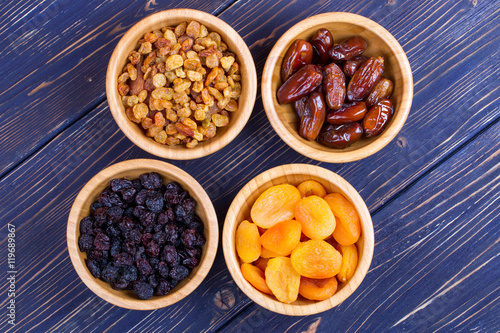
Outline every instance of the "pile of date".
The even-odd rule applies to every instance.
[[[351,37],[335,45],[331,32],[326,29],[319,29],[309,42],[301,39],[295,40],[288,50],[284,58],[281,71],[282,84],[277,93],[277,97],[280,104],[292,103],[300,119],[299,133],[304,139],[315,140],[324,145],[340,149],[347,147],[363,137],[372,137],[381,133],[393,115],[393,106],[390,99],[393,89],[393,82],[382,76],[384,69],[384,57],[367,57],[362,55],[368,43],[360,37]]]

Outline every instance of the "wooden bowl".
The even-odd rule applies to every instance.
[[[190,9],[173,9],[159,12],[145,18],[140,21],[127,31],[116,46],[109,62],[106,77],[106,91],[108,103],[113,117],[124,134],[135,144],[144,150],[154,155],[168,159],[183,160],[198,158],[208,155],[222,148],[234,139],[240,132],[247,122],[252,112],[256,96],[257,86],[256,70],[252,56],[246,44],[237,32],[221,19],[207,13]],[[129,52],[134,49],[139,39],[147,32],[167,26],[174,26],[184,21],[188,21],[195,20],[206,26],[208,30],[219,33],[231,52],[235,53],[240,67],[242,91],[238,100],[239,110],[231,114],[230,121],[226,127],[217,129],[217,135],[208,141],[202,142],[192,149],[187,148],[183,145],[171,146],[161,144],[146,136],[140,125],[129,120],[125,113],[125,109],[117,89],[117,79],[126,63]]]
[[[217,251],[219,230],[216,213],[208,195],[197,181],[184,171],[168,163],[149,159],[137,159],[122,162],[112,165],[98,173],[85,185],[76,198],[70,212],[67,228],[67,240],[69,254],[73,265],[79,276],[88,288],[101,298],[113,304],[124,308],[138,310],[150,310],[162,308],[175,303],[188,295],[199,286],[208,273],[213,263]],[[98,196],[109,184],[111,179],[126,177],[130,179],[137,179],[141,174],[154,171],[160,174],[166,182],[176,181],[186,190],[197,203],[196,212],[205,225],[204,234],[206,242],[202,249],[202,255],[199,266],[193,269],[188,277],[182,281],[165,296],[154,296],[148,300],[139,300],[131,290],[115,290],[111,288],[110,284],[92,276],[85,263],[86,253],[79,251],[78,240],[80,235],[79,226],[81,220],[90,214],[90,205],[97,200]]]
[[[261,306],[271,311],[282,314],[296,316],[316,314],[330,309],[339,304],[351,295],[361,283],[368,271],[372,259],[374,247],[374,231],[370,214],[363,200],[356,190],[345,180],[333,172],[317,166],[302,164],[291,164],[273,168],[257,176],[245,185],[234,199],[227,213],[223,231],[223,249],[226,263],[230,273],[238,286],[248,297]],[[345,196],[356,208],[360,216],[362,231],[361,237],[356,244],[358,249],[359,257],[359,262],[353,277],[345,283],[339,283],[338,289],[335,295],[325,301],[313,301],[305,299],[300,296],[298,300],[290,304],[286,304],[279,301],[274,297],[263,293],[254,288],[250,283],[243,278],[240,267],[241,263],[238,257],[235,246],[235,236],[238,225],[249,216],[251,208],[258,196],[271,186],[287,183],[296,186],[306,180],[316,180],[324,186],[328,193],[339,192]]]
[[[409,62],[403,49],[394,37],[384,28],[370,19],[355,14],[335,12],[310,17],[296,24],[280,37],[267,58],[262,77],[262,99],[265,110],[271,124],[276,132],[291,148],[304,155],[316,160],[333,163],[341,163],[355,161],[369,156],[377,152],[389,143],[401,129],[410,111],[413,95],[413,79]],[[278,103],[276,93],[281,84],[280,72],[284,56],[290,45],[297,39],[309,40],[319,28],[326,28],[332,33],[335,43],[341,41],[349,37],[360,36],[368,42],[368,46],[364,54],[368,56],[383,56],[385,60],[385,66],[384,75],[394,82],[394,89],[391,99],[394,106],[394,114],[384,131],[380,135],[370,138],[364,138],[343,149],[335,149],[322,145],[315,141],[310,141],[301,137],[298,132],[300,120],[296,114],[291,103],[283,105]]]

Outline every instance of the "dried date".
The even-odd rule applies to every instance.
[[[327,115],[326,121],[331,124],[338,125],[363,120],[367,112],[367,108],[364,102],[354,102],[352,103],[347,103],[342,106],[339,110],[333,110]]]
[[[323,29],[319,29],[311,39],[310,42],[313,48],[313,56],[318,59],[321,64],[326,64],[329,60],[329,51],[333,45],[334,41],[333,37],[330,31],[326,29],[322,28]]]
[[[323,68],[324,77],[323,84],[326,102],[329,108],[332,109],[337,110],[341,108],[344,102],[346,94],[346,83],[344,74],[338,65],[331,63]]]
[[[349,77],[352,77],[356,71],[368,58],[364,56],[360,55],[362,56],[357,56],[351,59],[344,62],[343,69],[345,75]]]
[[[366,42],[363,38],[359,37],[352,37],[346,40],[345,40],[340,44],[336,45],[330,49],[329,55],[331,59],[336,61],[343,60],[348,60],[354,57],[362,54],[365,50],[367,46]]]
[[[364,132],[366,137],[371,137],[380,134],[383,130],[389,121],[392,117],[393,111],[393,107],[392,102],[388,99],[382,99],[371,108],[368,112],[362,123]]]
[[[359,101],[364,99],[378,82],[379,81],[384,70],[384,59],[381,57],[375,58],[371,57],[356,71],[348,85],[347,90],[347,98],[351,101]]]
[[[367,108],[370,108],[377,103],[380,99],[386,99],[390,98],[393,90],[393,86],[394,86],[392,81],[386,78],[382,77],[372,90],[368,96],[366,97],[365,101]]]
[[[307,95],[315,89],[321,84],[323,77],[322,73],[317,66],[313,65],[306,65],[294,74],[278,89],[277,96],[279,103],[282,104],[293,102]]]
[[[306,104],[308,99],[308,96],[305,96],[294,102],[294,108],[299,117],[303,117],[307,115],[310,116],[309,112],[306,108]]]
[[[300,125],[299,134],[303,137],[309,140],[315,140],[319,134],[324,122],[326,113],[326,108],[322,93],[317,89],[309,95],[309,97],[305,106],[306,114],[302,116]]]
[[[363,133],[363,129],[361,125],[356,122],[339,125],[327,125],[324,129],[319,135],[317,139],[318,142],[327,146],[340,149],[345,148],[360,139]]]
[[[282,82],[288,81],[286,80],[291,76],[301,68],[311,63],[313,55],[313,48],[311,44],[304,40],[300,39],[293,42],[293,43],[288,50],[284,58],[281,71],[281,76]]]

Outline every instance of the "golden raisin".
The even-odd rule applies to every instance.
[[[313,279],[305,277],[301,277],[300,285],[299,290],[300,295],[307,299],[312,300],[320,301],[325,300],[333,296],[337,289],[338,285],[337,278],[333,277],[325,279]]]
[[[294,213],[295,217],[302,225],[302,232],[308,237],[312,239],[324,239],[331,235],[335,228],[336,223],[335,218],[329,206],[325,200],[317,196],[313,195],[300,200],[295,207]]]
[[[136,119],[141,119],[147,116],[147,115],[149,111],[148,106],[144,103],[140,103],[133,106],[133,112]]]
[[[268,264],[265,271],[265,280],[269,288],[278,300],[285,303],[292,303],[297,299],[299,290],[300,280],[300,276],[293,268],[290,258],[284,257],[277,257],[269,260]]]
[[[338,280],[342,283],[347,281],[352,278],[354,274],[357,267],[358,261],[358,252],[355,244],[346,246],[340,245],[337,247],[342,255],[342,265],[340,270],[337,276]]]
[[[280,222],[269,228],[261,237],[261,243],[263,247],[281,256],[286,256],[290,254],[295,247],[299,244],[301,235],[301,226],[299,222],[295,220],[290,220],[288,221]]]
[[[333,232],[333,236],[338,243],[342,245],[350,245],[357,242],[361,234],[361,227],[358,213],[355,207],[340,193],[331,193],[324,198],[336,218],[337,223],[334,231]]]
[[[290,258],[294,269],[301,275],[309,278],[320,279],[330,278],[338,274],[341,268],[342,262],[342,256],[333,246],[322,240],[310,240],[303,243],[301,243],[293,250]]]
[[[241,266],[241,271],[244,278],[253,286],[258,290],[264,293],[272,295],[273,293],[269,288],[266,283],[265,276],[264,272],[259,268],[247,263],[243,263]]]
[[[269,228],[276,224],[293,218],[295,205],[301,199],[300,194],[296,187],[288,184],[283,184],[270,187],[258,197],[251,209],[251,217],[255,224],[263,228]]]
[[[243,263],[248,263],[252,262],[256,260],[260,257],[261,251],[260,235],[258,231],[257,226],[253,223],[246,221],[240,223],[236,231],[236,249],[238,254]]]
[[[313,195],[315,195],[322,198],[327,194],[325,189],[322,184],[316,181],[312,180],[307,180],[298,185],[297,187],[303,199],[304,198]]]

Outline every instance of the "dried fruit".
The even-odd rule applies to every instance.
[[[330,109],[337,110],[341,108],[344,102],[346,94],[346,83],[344,74],[338,65],[331,63],[323,68],[324,75],[323,86],[324,91],[325,95],[325,99],[327,104]]]
[[[267,249],[263,247],[261,249],[261,257],[267,259],[276,257],[280,256],[276,253],[272,252],[272,251]]]
[[[333,235],[334,239],[341,245],[351,245],[357,242],[361,234],[361,228],[359,216],[357,211],[353,204],[348,201],[341,193],[330,193],[323,199],[325,199],[336,218],[337,223]]]
[[[267,266],[269,260],[270,259],[261,257],[256,261],[252,264],[257,267],[262,271],[264,272]]]
[[[364,132],[366,137],[371,137],[380,134],[383,130],[389,121],[392,117],[393,112],[393,108],[391,100],[387,99],[382,99],[377,102],[368,112],[362,122]]]
[[[281,76],[282,82],[286,81],[296,72],[301,68],[311,63],[313,55],[313,49],[311,44],[304,40],[299,39],[292,43],[284,57],[281,72]]]
[[[342,255],[342,265],[340,270],[337,276],[338,280],[342,283],[346,282],[351,279],[354,274],[358,264],[358,252],[355,244],[347,245],[348,246],[340,245],[337,247]]]
[[[326,114],[326,108],[325,103],[323,99],[323,94],[318,90],[313,91],[307,100],[305,107],[306,109],[304,116],[301,117],[301,121],[299,130],[299,134],[303,137],[309,140],[315,140],[319,134],[324,122]]]
[[[305,277],[317,279],[324,279],[336,276],[341,268],[342,260],[342,256],[333,246],[322,240],[310,240],[303,243],[300,243],[293,251],[290,258],[293,266],[296,272]]]
[[[330,208],[327,203],[323,198],[313,195],[302,199],[296,204],[294,212],[295,217],[300,223],[302,227],[302,232],[308,237],[312,239],[324,239],[331,235],[335,228],[336,223],[335,218]]]
[[[379,81],[384,70],[384,59],[381,57],[376,58],[372,57],[363,63],[355,73],[351,79],[347,88],[347,98],[351,101],[359,101],[364,99],[378,82]]]
[[[309,43],[313,46],[314,55],[318,60],[319,63],[326,64],[329,60],[329,51],[333,45],[334,41],[331,33],[328,29],[320,28],[311,39]]]
[[[327,146],[340,149],[345,148],[352,144],[361,138],[363,133],[363,129],[361,125],[357,122],[354,122],[341,125],[329,125],[325,127],[319,135],[317,139],[318,142]]]
[[[261,237],[261,243],[263,247],[281,256],[286,256],[290,254],[295,247],[299,244],[301,235],[301,224],[295,220],[291,220],[278,223],[268,229],[264,233]]]
[[[280,222],[292,219],[294,215],[294,209],[296,204],[301,198],[300,194],[296,187],[287,184],[271,186],[259,196],[252,207],[251,212],[251,217],[256,225],[267,229]]]
[[[333,110],[329,112],[326,118],[327,122],[334,125],[340,125],[352,122],[363,120],[367,112],[367,108],[364,102],[360,102],[346,103],[338,110]]]
[[[264,293],[269,294],[273,294],[269,288],[266,283],[265,276],[264,272],[260,268],[244,262],[241,266],[241,271],[244,278],[258,290]]]
[[[369,109],[376,104],[379,100],[384,99],[388,99],[391,95],[393,90],[393,86],[394,86],[392,81],[383,77],[382,77],[372,90],[365,100],[366,106]]]
[[[323,75],[316,65],[306,65],[299,70],[294,74],[285,82],[281,86],[278,90],[277,97],[280,104],[283,104],[295,101],[309,94],[321,84],[323,77]]]
[[[299,290],[300,280],[300,276],[293,268],[290,258],[284,257],[275,257],[277,258],[270,259],[265,271],[265,280],[269,288],[278,300],[285,303],[292,303],[297,299]]]
[[[300,295],[307,299],[312,300],[320,301],[325,300],[333,296],[337,290],[338,285],[337,278],[333,277],[325,279],[313,279],[305,277],[301,277],[300,285],[299,290]]]
[[[356,71],[368,58],[364,56],[360,55],[362,56],[357,56],[351,59],[344,62],[343,69],[345,75],[349,77],[352,77]]]
[[[163,186],[161,176],[157,173],[141,174],[139,178],[132,181],[125,179],[112,179],[109,185],[98,197],[98,201],[92,204],[92,215],[83,219],[80,223],[80,232],[79,245],[81,250],[87,253],[87,266],[92,275],[109,283],[113,289],[133,289],[139,299],[151,298],[154,292],[158,295],[165,295],[180,280],[188,276],[189,272],[199,264],[205,239],[203,235],[203,223],[195,214],[196,203],[176,182]],[[154,117],[156,122],[164,116],[157,112]]]
[[[304,198],[313,195],[323,198],[327,193],[323,185],[316,181],[312,180],[307,180],[296,186],[299,191],[302,198]]]
[[[345,40],[341,43],[337,45],[330,49],[329,55],[332,60],[348,60],[363,53],[367,46],[366,42],[363,38],[359,37],[352,37]]]
[[[260,235],[257,227],[255,224],[245,220],[240,223],[236,231],[236,249],[238,254],[240,258],[244,263],[248,263],[252,262],[256,260],[260,257],[261,253],[261,246]]]

